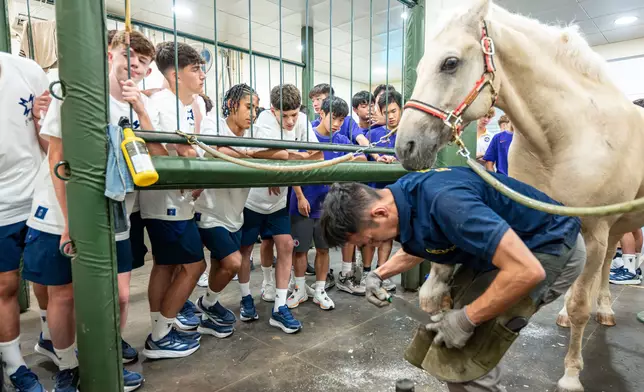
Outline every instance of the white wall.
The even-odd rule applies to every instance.
[[[592,49],[598,53],[607,60],[623,59],[627,57],[644,56],[644,38],[638,39],[609,44],[594,46]]]

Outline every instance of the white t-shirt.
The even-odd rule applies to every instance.
[[[280,193],[277,195],[269,195],[268,188],[253,188],[250,192],[245,206],[256,213],[269,214],[280,210],[286,207],[287,193],[287,187],[280,187]],[[270,110],[264,110],[259,116],[254,126],[254,137],[258,138],[280,140],[282,132],[279,121]],[[318,142],[317,138],[310,123],[307,120],[306,115],[300,112],[295,126],[292,131],[283,130],[283,140],[288,141],[307,141],[307,133],[309,142]]]
[[[484,132],[477,140],[477,146],[476,155],[477,157],[485,155],[486,152],[492,139],[492,135],[488,134],[490,133]]]
[[[195,204],[195,210],[201,214],[197,223],[200,228],[206,229],[216,227],[222,227],[231,232],[235,232],[241,229],[243,222],[243,212],[245,204],[249,194],[250,188],[232,188],[228,189],[205,189]],[[205,117],[202,122],[201,135],[217,135],[216,120],[210,117]],[[222,136],[233,137],[239,137],[232,132],[223,118],[220,118],[219,125],[219,133]],[[252,149],[245,147],[234,147],[235,150],[244,153]],[[250,129],[247,129],[242,137],[250,137]]]
[[[194,204],[189,194],[183,197],[180,190],[146,190],[139,193],[141,215],[143,219],[158,219],[168,221],[181,221],[193,219],[194,214]],[[176,114],[176,96],[168,88],[150,96],[153,106],[159,112],[159,126],[155,129],[166,132],[176,130],[177,125]],[[180,126],[180,131],[187,133],[195,133],[195,116],[192,105],[185,105],[179,100]],[[200,107],[204,100],[195,100],[202,114],[205,115],[205,107]],[[177,156],[177,151],[168,145],[169,156]]]
[[[34,181],[37,175],[42,159],[42,155],[36,134],[32,111],[34,100],[48,89],[48,80],[46,74],[34,61],[5,53],[0,53],[0,191],[0,227],[26,220],[30,211],[34,189]],[[40,118],[40,113],[35,114]]]
[[[58,235],[62,234],[66,223],[56,196],[50,172],[48,161],[44,160],[36,177],[34,197],[28,222],[28,226],[41,231]],[[53,98],[39,134],[48,141],[50,137],[62,138],[60,116],[61,101]],[[117,124],[121,116],[129,116],[129,106],[110,97],[110,120],[111,124]],[[129,215],[133,209],[136,193],[129,193],[125,198],[128,221],[128,230],[115,236],[117,241],[129,239]],[[154,127],[158,117],[146,96],[142,95],[146,110]],[[133,112],[133,123],[138,127],[138,116]]]

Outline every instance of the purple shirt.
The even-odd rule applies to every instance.
[[[340,129],[337,133],[344,135],[348,139],[350,140],[352,144],[358,144],[356,140],[358,135],[364,135],[364,130],[358,126],[358,122],[349,115],[346,116]],[[320,122],[319,117],[311,122],[312,128],[317,128]],[[334,139],[334,143],[336,142]]]
[[[486,162],[494,162],[496,167],[496,172],[506,175],[508,174],[508,153],[513,137],[513,133],[504,131],[494,135],[483,158]]]
[[[365,130],[364,134],[371,144],[372,143],[377,141],[390,132],[391,131],[385,127],[387,126],[381,126],[371,129],[371,133],[369,130]],[[390,136],[388,142],[383,141],[377,144],[376,147],[389,148],[394,148],[396,139],[397,133]],[[372,187],[378,189],[384,188],[391,183],[374,182],[366,184]],[[367,155],[368,160],[373,161],[370,155]]]
[[[322,211],[322,205],[325,197],[329,189],[329,185],[307,185],[305,186],[301,186],[303,193],[310,205],[310,212],[309,217],[316,219],[320,218]],[[291,190],[289,205],[289,211],[291,215],[299,214],[297,198],[295,191]],[[350,140],[340,132],[333,133],[332,143],[337,144],[352,144]],[[323,151],[324,160],[331,160],[343,156],[347,152]],[[313,129],[320,143],[330,143],[330,136],[322,135],[318,133],[316,128]]]

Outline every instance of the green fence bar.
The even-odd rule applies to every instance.
[[[308,99],[309,93],[313,86],[314,80],[314,50],[313,27],[309,26],[303,26],[301,30],[302,60],[308,65],[302,70],[302,100],[306,103],[307,109],[307,118],[313,115],[313,108],[311,100]]]
[[[260,187],[321,184],[330,184],[336,182],[393,182],[408,172],[399,164],[387,164],[368,162],[347,162],[316,170],[297,172],[277,172],[248,168],[216,159],[198,159],[174,157],[158,156],[153,158],[153,163],[159,175],[159,181],[155,184],[144,189],[180,189]],[[280,161],[256,160],[263,163],[269,163],[276,166],[295,166],[311,163],[306,161]]]
[[[246,138],[218,136],[200,135],[198,139],[208,145],[221,146],[246,147],[303,150],[328,151],[354,152],[363,147],[355,145],[307,142],[276,140],[268,139]],[[168,132],[136,131],[135,134],[143,139],[147,142],[156,143],[173,143],[188,144],[185,138],[174,133]],[[393,154],[394,150],[390,148],[371,148],[365,151],[368,153]]]
[[[9,19],[8,6],[8,2],[3,0],[3,4],[0,8],[0,51],[8,53],[11,53],[10,24]]]
[[[71,167],[71,177],[66,186],[67,193],[70,235],[76,251],[72,264],[78,351],[80,366],[81,391],[86,392],[123,391],[121,343],[120,339],[116,252],[111,218],[108,212],[108,201],[104,195],[107,154],[106,127],[108,123],[108,68],[106,58],[106,28],[104,1],[70,0],[58,0],[56,4],[56,14],[60,75],[60,79],[66,88],[66,95],[61,114],[64,154]],[[84,61],[79,61],[78,53],[83,53]]]
[[[174,30],[138,20],[132,19],[132,25],[134,25],[170,34],[174,34]],[[210,44],[214,45],[215,44],[214,40],[183,32],[178,32],[178,36],[202,43]],[[222,42],[218,42],[217,45],[221,48],[229,49],[244,53],[249,53],[248,49]],[[261,52],[253,51],[253,55],[264,58],[280,61],[279,57],[271,55]],[[284,59],[283,63],[288,64],[303,68],[305,63]],[[112,14],[108,14],[106,18],[118,21],[125,21],[122,16]]]

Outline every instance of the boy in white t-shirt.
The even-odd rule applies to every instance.
[[[275,301],[269,322],[273,326],[280,328],[287,333],[296,333],[302,328],[300,322],[294,319],[286,304],[289,277],[292,265],[293,241],[291,236],[290,219],[286,205],[287,187],[272,187],[270,188],[255,188],[251,189],[244,211],[244,224],[242,228],[241,250],[242,256],[242,272],[246,267],[250,268],[250,256],[256,240],[260,233],[266,244],[261,245],[271,248],[276,245],[277,255],[276,280],[273,279],[272,258],[261,257],[262,270],[264,277],[262,288],[262,298],[270,302]],[[271,89],[271,109],[263,111],[259,116],[255,125],[261,138],[279,140],[316,142],[317,138],[305,115],[300,112],[301,96],[297,87],[291,84],[286,84]],[[321,151],[309,151],[301,152],[288,150],[288,158],[297,160],[306,159],[322,159]],[[239,281],[244,283],[245,279],[240,273]]]
[[[27,368],[20,350],[20,334],[18,292],[20,283],[19,268],[27,231],[26,221],[31,207],[35,178],[42,159],[42,153],[38,135],[41,110],[36,104],[37,100],[47,90],[48,80],[43,70],[34,61],[5,53],[0,53],[0,87],[2,91],[0,98],[0,157],[0,174],[0,243],[3,252],[0,256],[0,313],[2,317],[0,324],[0,355],[3,367],[13,386],[19,391],[40,392],[44,390],[36,375]]]
[[[241,321],[252,321],[259,318],[249,288],[250,272],[250,263],[243,264],[240,250],[242,233],[241,229],[244,221],[243,212],[250,188],[232,188],[230,189],[205,189],[195,204],[197,225],[203,242],[211,253],[211,267],[209,276],[207,293],[197,301],[197,306],[204,314],[197,332],[205,333],[221,338],[229,336],[233,333],[233,326],[236,320],[235,315],[218,301],[221,292],[238,273],[241,292],[240,317]],[[250,128],[259,104],[258,96],[252,88],[245,84],[237,84],[227,91],[223,98],[222,113],[218,126],[214,116],[207,116],[202,120],[201,134],[231,137],[250,137]],[[244,158],[253,157],[275,159],[288,159],[286,150],[269,150],[259,151],[246,147],[233,147],[219,146],[217,150],[233,157]],[[262,129],[256,129],[259,138]]]
[[[47,313],[52,340],[59,370],[56,376],[55,391],[78,387],[78,362],[75,351],[75,338],[74,303],[72,286],[71,261],[58,253],[58,247],[69,240],[65,183],[52,174],[56,163],[64,159],[60,115],[61,101],[53,100],[44,121],[41,136],[49,139],[48,159],[41,166],[36,183],[31,215],[27,223],[29,229],[25,251],[23,276],[32,282],[48,286],[49,299]],[[131,79],[127,80],[127,48],[125,34],[121,32],[115,35],[108,57],[110,65],[110,122],[116,124],[122,116],[128,117],[131,103],[134,117],[132,121],[135,127],[141,126],[146,129],[154,129],[148,112],[152,112],[146,98],[138,91],[137,83],[150,73],[149,67],[154,53],[154,45],[142,34],[134,31],[130,35],[130,45]],[[121,330],[125,327],[129,297],[130,272],[132,267],[132,254],[128,230],[115,235],[116,239],[119,300],[121,307]],[[129,391],[139,388],[144,380],[140,374],[123,369],[125,387]],[[139,353],[122,340],[123,361],[127,363],[137,359]],[[127,194],[126,199],[126,211],[131,211],[135,198],[135,194]],[[150,145],[151,151],[160,148]],[[43,346],[39,343],[37,350]]]
[[[149,282],[148,294],[153,332],[148,336],[143,353],[148,358],[177,358],[189,356],[199,348],[198,334],[185,334],[173,329],[180,311],[185,305],[200,276],[205,270],[203,247],[197,226],[194,220],[194,205],[190,197],[185,197],[180,190],[146,190],[139,193],[141,214],[151,242],[154,261]],[[205,77],[202,67],[204,61],[195,49],[184,43],[177,43],[178,68],[175,72],[175,43],[164,42],[157,45],[155,61],[158,68],[168,82],[169,87],[150,96],[153,105],[160,112],[160,131],[176,130],[179,119],[179,129],[186,133],[198,133],[201,111],[193,110],[198,104],[194,97],[202,91]],[[168,144],[166,148],[171,156],[196,157],[198,152],[190,145]],[[178,87],[175,82],[175,76],[179,81]],[[177,96],[179,109],[177,114]]]

